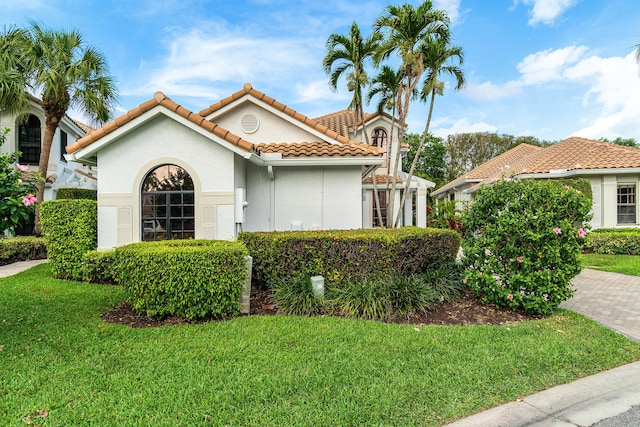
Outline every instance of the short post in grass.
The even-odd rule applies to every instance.
[[[240,312],[243,314],[250,314],[250,302],[251,286],[252,268],[252,264],[253,258],[250,256],[246,256],[244,257],[247,262],[247,275],[243,285],[243,288],[241,296],[241,308]]]
[[[309,279],[311,280],[312,288],[313,293],[315,297],[320,299],[325,297],[324,296],[324,277],[322,276],[313,276]]]

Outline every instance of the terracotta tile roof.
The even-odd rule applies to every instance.
[[[90,126],[75,119],[68,117],[73,123],[77,126],[87,135],[92,132],[94,132],[96,129]]]
[[[362,125],[362,121],[355,116],[355,111],[351,110],[342,110],[315,118],[315,121],[340,134],[347,137],[350,137],[349,129],[353,130]],[[364,120],[367,122],[381,115],[381,114],[377,112],[375,113],[364,113]],[[382,113],[382,115],[390,120],[394,120],[388,113]]]
[[[249,151],[253,148],[253,144],[221,127],[186,109],[173,101],[161,92],[156,92],[153,98],[141,104],[137,107],[118,117],[114,120],[106,124],[101,128],[80,139],[66,147],[66,151],[70,154],[75,152],[90,145],[99,139],[133,120],[146,112],[159,105],[172,111],[210,132],[243,149]]]
[[[640,168],[640,149],[616,145],[611,143],[596,141],[578,137],[572,137],[546,148],[544,154],[529,165],[523,173],[544,173],[554,170],[564,169],[570,170],[625,168]]]
[[[200,111],[198,115],[205,117],[226,106],[246,95],[250,95],[255,98],[301,122],[321,133],[343,144],[360,145],[369,146],[360,142],[351,140],[348,133],[341,133],[334,129],[330,128],[326,125],[308,117],[292,109],[259,91],[253,88],[250,83],[245,83],[242,89],[210,106]],[[369,148],[373,148],[383,154],[382,150],[372,147]]]
[[[376,179],[376,183],[379,184],[383,184],[392,183],[393,177],[387,175],[377,174],[375,175]],[[373,184],[373,179],[371,175],[370,175],[363,179],[363,184]],[[397,184],[401,184],[404,182],[400,176],[396,177],[396,182]]]
[[[283,157],[328,157],[361,156],[378,156],[380,153],[371,149],[367,146],[347,144],[340,145],[336,144],[331,144],[324,142],[304,142],[300,143],[260,143],[255,145],[255,148],[258,153],[281,153]]]
[[[549,173],[553,171],[564,171],[598,169],[629,168],[640,168],[640,149],[620,146],[614,144],[577,137],[571,137],[553,145],[543,148],[525,144],[521,144],[494,158],[475,169],[443,186],[434,193],[435,194],[468,181],[482,182],[486,183],[503,176]]]

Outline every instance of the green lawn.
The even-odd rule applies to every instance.
[[[230,321],[143,329],[101,323],[99,314],[124,299],[120,287],[76,283],[52,279],[48,265],[42,265],[20,274],[0,281],[0,425],[21,426],[31,423],[43,426],[168,426],[361,425],[434,426],[577,378],[640,359],[640,345],[581,316],[564,311],[544,320],[509,325],[452,327],[398,325],[324,317],[240,317]]]
[[[581,254],[581,262],[583,267],[631,275],[640,276],[640,256],[626,255],[614,255],[592,254]]]

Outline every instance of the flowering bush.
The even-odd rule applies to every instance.
[[[27,221],[34,209],[36,186],[35,187],[36,178],[23,179],[21,174],[28,169],[27,166],[17,163],[20,153],[11,153],[13,154],[0,153],[0,238],[7,231],[12,234],[15,234],[15,227],[22,221]],[[0,130],[0,148],[4,143],[9,129]]]
[[[485,302],[514,310],[522,309],[529,314],[550,314],[561,302],[573,295],[570,280],[580,272],[579,254],[586,233],[584,224],[590,217],[591,202],[585,195],[572,187],[553,180],[545,181],[504,179],[482,188],[477,193],[476,200],[463,217],[463,225],[466,231],[462,241],[464,255],[465,277],[468,284]]]

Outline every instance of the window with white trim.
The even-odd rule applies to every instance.
[[[637,222],[636,211],[636,184],[618,184],[617,189],[617,224],[634,224]]]

